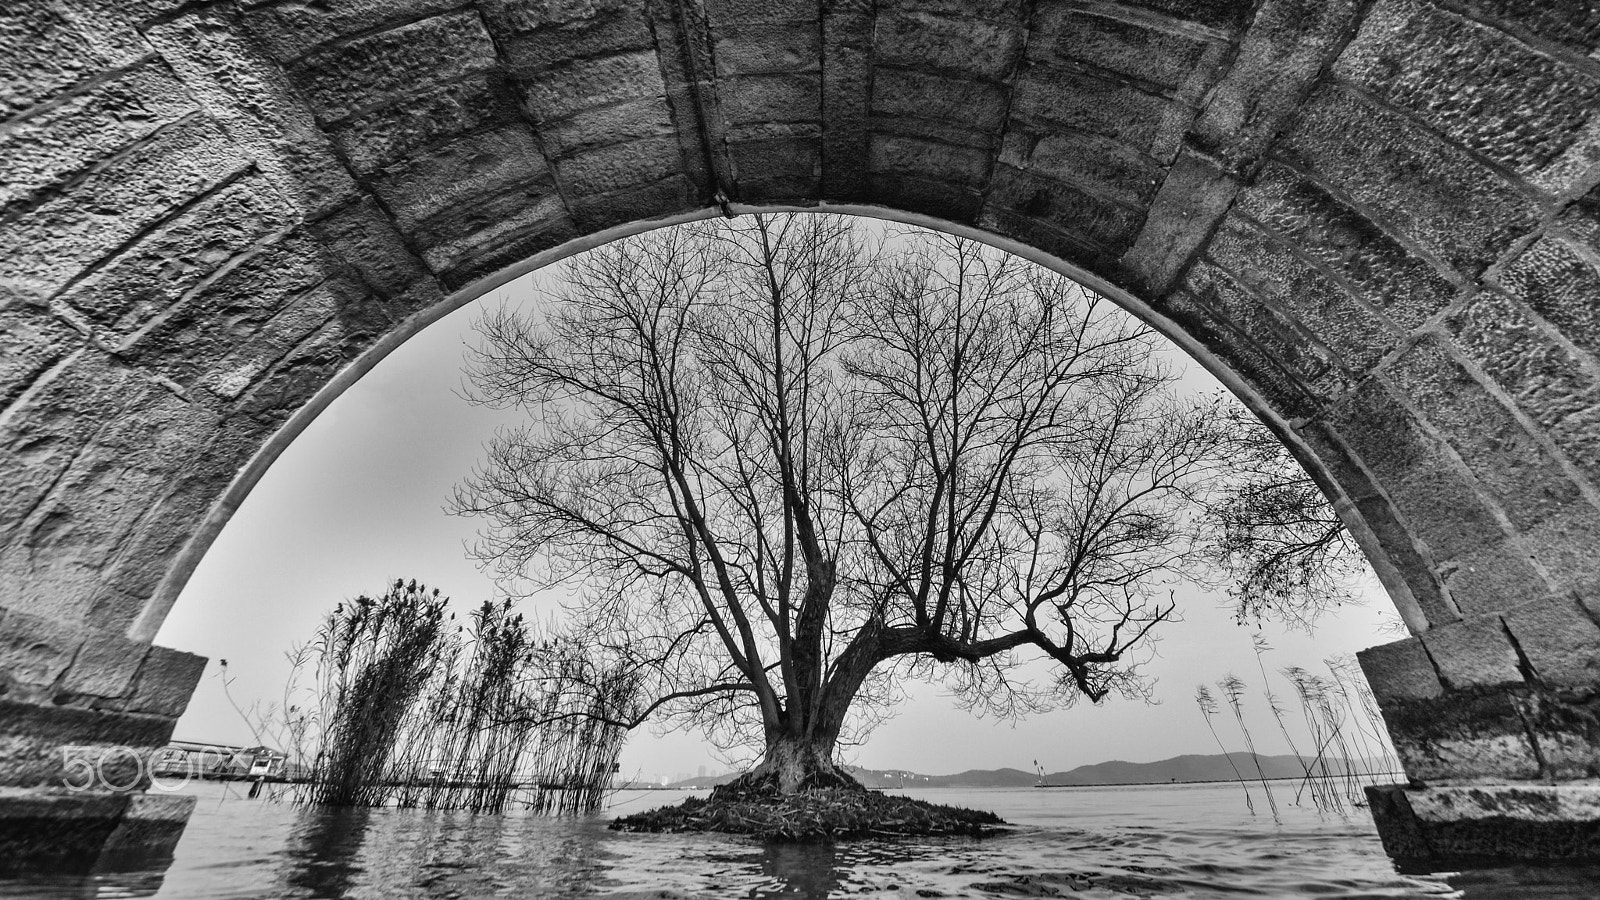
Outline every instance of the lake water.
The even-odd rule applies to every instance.
[[[892,897],[1289,898],[1442,897],[1505,900],[1600,897],[1600,867],[1494,869],[1414,874],[1400,873],[1384,854],[1366,810],[1352,810],[1348,819],[1288,806],[1292,785],[1278,791],[1283,821],[1248,814],[1238,786],[1211,785],[1108,788],[906,791],[932,801],[993,810],[1018,827],[1010,834],[981,840],[963,839],[873,841],[826,846],[770,846],[736,837],[618,834],[604,827],[608,817],[683,799],[682,793],[658,791],[619,794],[611,810],[580,820],[408,810],[319,811],[247,798],[237,787],[198,783],[199,804],[172,861],[141,872],[0,880],[0,898],[364,898],[450,900],[481,897],[756,898]]]

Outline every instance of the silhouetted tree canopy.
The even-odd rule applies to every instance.
[[[724,746],[759,736],[767,755],[754,775],[787,790],[834,779],[834,745],[867,728],[896,696],[897,674],[940,678],[971,706],[1010,715],[1113,694],[1143,698],[1149,685],[1139,672],[1160,624],[1176,619],[1170,586],[1219,558],[1207,513],[1236,445],[1226,403],[1179,400],[1154,333],[1102,298],[1020,259],[960,238],[922,231],[874,239],[845,217],[797,214],[702,222],[625,238],[575,258],[562,285],[536,313],[503,310],[484,319],[469,363],[474,400],[527,413],[527,424],[501,432],[456,496],[455,509],[486,521],[475,553],[509,585],[572,590],[571,627],[643,674],[654,699],[635,712],[700,727]],[[1057,676],[1042,685],[1017,677],[1016,666],[1029,656],[1052,660]]]

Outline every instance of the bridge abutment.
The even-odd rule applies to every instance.
[[[1600,630],[1576,601],[1555,597],[1425,631],[1421,635],[1362,652],[1360,659],[1410,783],[1368,788],[1371,810],[1386,850],[1397,859],[1442,861],[1454,859],[1567,860],[1600,858],[1600,661]]]
[[[0,609],[0,868],[97,869],[147,861],[170,854],[193,807],[193,798],[151,790],[151,763],[170,738],[204,668],[206,659],[86,627],[74,627],[24,612]]]

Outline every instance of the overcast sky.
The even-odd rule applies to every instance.
[[[537,302],[537,279],[557,277],[559,263],[463,307],[400,347],[328,407],[270,468],[210,549],[166,620],[157,643],[210,657],[211,663],[175,735],[178,739],[251,744],[251,732],[222,691],[219,660],[227,659],[233,700],[245,707],[280,697],[288,672],[284,651],[310,638],[320,617],[342,599],[379,592],[394,578],[418,579],[443,590],[465,609],[494,596],[494,585],[462,552],[477,526],[442,509],[453,486],[474,464],[489,433],[512,415],[470,406],[460,398],[462,347],[472,338],[471,323],[487,305]],[[957,709],[936,687],[913,686],[910,701],[863,746],[847,751],[848,760],[868,767],[945,774],[973,768],[1032,768],[1035,759],[1050,772],[1107,760],[1152,761],[1184,753],[1219,752],[1193,700],[1196,685],[1235,672],[1249,683],[1250,728],[1261,752],[1287,752],[1266,709],[1249,628],[1235,626],[1222,595],[1181,587],[1176,596],[1185,621],[1168,627],[1149,672],[1157,678],[1155,706],[1112,699],[1097,707],[1085,704],[1015,723],[977,719]],[[1325,620],[1313,638],[1268,625],[1267,671],[1294,664],[1321,671],[1321,659],[1398,639],[1384,629],[1396,619],[1393,606],[1373,582],[1362,605]],[[622,760],[624,772],[648,777],[720,771],[724,764],[696,736],[640,734],[630,740]],[[1221,390],[1198,366],[1187,361],[1186,383],[1196,390]],[[1229,750],[1244,749],[1232,718],[1215,723]],[[1287,701],[1294,691],[1280,678],[1271,687]]]

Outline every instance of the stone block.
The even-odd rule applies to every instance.
[[[102,17],[92,17],[70,4],[30,4],[26,6],[10,6],[0,16],[0,45],[8,49],[0,58],[0,120],[10,119],[62,93],[73,85],[109,70],[128,66],[149,53],[149,49],[132,29],[122,28]]]
[[[957,125],[964,131],[989,132],[999,129],[1006,117],[1006,90],[997,84],[936,74],[889,69],[874,70],[870,108],[874,116],[873,128],[881,128],[879,117],[945,120]],[[986,134],[981,140],[986,144],[993,139]],[[975,140],[969,137],[964,143],[971,143]],[[898,120],[895,128],[903,130]]]
[[[544,124],[537,130],[544,150],[552,158],[574,155],[591,148],[638,139],[676,135],[671,108],[664,98],[654,96],[581,111],[558,121]]]
[[[1523,532],[1522,539],[1534,557],[1547,571],[1557,591],[1570,594],[1589,604],[1591,610],[1600,618],[1600,555],[1594,551],[1596,535],[1600,535],[1600,512],[1587,503],[1579,503],[1556,513]]]
[[[1413,636],[1397,642],[1361,651],[1357,655],[1364,674],[1380,706],[1386,709],[1395,702],[1433,699],[1443,694],[1443,687],[1423,642]]]
[[[1251,7],[1228,0],[1136,0],[1128,5],[1146,9],[1165,16],[1190,21],[1217,29],[1232,31],[1241,28],[1248,19]]]
[[[632,16],[642,18],[647,12],[645,3],[640,0],[536,0],[484,0],[478,4],[494,32],[499,35],[514,36],[549,30],[578,29],[613,18]]]
[[[1206,246],[1208,259],[1227,270],[1238,282],[1283,315],[1303,325],[1336,355],[1342,368],[1358,377],[1373,368],[1398,340],[1401,334],[1344,288],[1338,281],[1300,259],[1288,246],[1277,242],[1249,221],[1235,215],[1226,216]]]
[[[130,795],[128,808],[106,839],[95,865],[100,870],[151,866],[152,860],[171,859],[198,799],[194,795],[153,793]]]
[[[123,356],[147,368],[161,372],[181,384],[187,384],[251,338],[277,314],[314,287],[341,276],[345,267],[302,229],[240,261],[166,312],[124,344]],[[351,284],[355,277],[352,271],[347,278]]]
[[[731,142],[728,149],[741,190],[741,199],[748,202],[752,198],[744,192],[751,181],[757,179],[787,179],[805,181],[815,186],[819,180],[821,165],[821,141],[814,137],[798,137]]]
[[[553,189],[553,176],[530,127],[524,124],[515,124],[468,136],[385,169],[372,183],[372,188],[401,229],[408,232],[429,219],[468,207],[474,200],[511,191],[540,194]]]
[[[1270,0],[1259,5],[1230,66],[1205,100],[1205,107],[1196,122],[1191,141],[1232,170],[1240,171],[1257,160],[1297,111],[1309,85],[1320,76],[1327,61],[1347,37],[1358,18],[1359,4],[1350,0]]]
[[[1018,127],[1006,130],[998,159],[1000,163],[1060,182],[1077,185],[1090,193],[1132,206],[1148,208],[1168,173],[1147,158],[1107,138],[1071,132],[1032,132]]]
[[[1526,781],[1541,777],[1544,770],[1512,695],[1504,691],[1476,692],[1450,692],[1429,700],[1380,700],[1380,707],[1391,738],[1408,776],[1432,784],[1488,779]]]
[[[364,198],[309,226],[308,230],[328,248],[359,272],[364,281],[382,296],[394,296],[402,293],[414,283],[429,276],[429,272],[412,252],[386,212],[370,198]]]
[[[1283,416],[1298,419],[1312,419],[1325,408],[1322,395],[1311,390],[1298,375],[1287,368],[1284,359],[1271,348],[1265,348],[1253,341],[1242,340],[1223,313],[1212,307],[1212,298],[1204,298],[1180,286],[1168,292],[1156,304],[1156,309],[1197,340],[1243,378]]]
[[[1550,597],[1509,608],[1504,614],[1505,625],[1517,642],[1537,678],[1547,686],[1589,697],[1600,695],[1600,627],[1577,602],[1568,597]]]
[[[915,172],[920,176],[958,184],[980,187],[987,181],[991,165],[990,153],[973,148],[959,147],[901,136],[879,134],[873,135],[870,145],[869,163],[873,171],[886,173]]]
[[[1600,380],[1587,360],[1570,350],[1518,302],[1496,291],[1484,290],[1446,323],[1464,353],[1490,376],[1516,403],[1518,408],[1544,430],[1560,451],[1593,483],[1600,483]]]
[[[816,122],[821,120],[821,82],[819,74],[795,74],[757,75],[732,77],[719,80],[717,90],[721,109],[730,126],[755,123],[784,122]]]
[[[1490,614],[1432,627],[1420,637],[1434,662],[1445,686],[1451,690],[1521,686],[1526,684],[1519,667],[1519,661],[1498,614]]]
[[[105,588],[93,598],[93,617],[102,627],[128,629],[142,614],[150,598],[156,595],[179,554],[196,534],[212,505],[224,492],[244,461],[218,460],[209,445],[216,441],[210,440],[205,452],[197,455],[175,478],[176,486],[156,503],[126,538],[121,552],[105,573]]]
[[[961,16],[978,19],[1016,20],[1022,16],[1025,5],[1023,0],[885,0],[877,5],[886,10],[913,10],[945,16]]]
[[[635,51],[654,51],[656,43],[642,2],[590,4],[588,11],[594,15],[557,24],[551,23],[528,28],[513,15],[504,15],[514,5],[526,10],[532,5],[523,0],[516,4],[490,4],[500,15],[488,14],[490,29],[508,62],[522,78],[532,78],[532,74],[578,60]]]
[[[336,322],[344,306],[358,303],[346,292],[327,285],[322,285],[305,292],[238,344],[223,344],[201,356],[211,365],[193,379],[194,383],[223,400],[236,400],[278,362]],[[210,340],[224,340],[223,335],[205,335]]]
[[[1589,170],[1600,146],[1600,77],[1538,50],[1500,30],[1417,0],[1391,0],[1376,5],[1332,71],[1384,103],[1406,111],[1453,141],[1521,175],[1552,194],[1566,190]]]
[[[1048,223],[1069,234],[1081,245],[1096,247],[1108,257],[1124,249],[1132,242],[1141,222],[1138,212],[1076,186],[1059,182],[1002,165],[996,167],[985,207],[1011,210]]]
[[[1277,367],[1293,378],[1301,389],[1324,403],[1334,401],[1350,389],[1351,381],[1332,353],[1299,325],[1286,319],[1237,282],[1229,273],[1204,260],[1192,265],[1184,284],[1189,293],[1214,311],[1218,318],[1275,360]]]
[[[574,198],[613,192],[660,181],[677,173],[680,168],[679,149],[675,138],[664,136],[594,148],[555,162],[556,175],[564,195]]]
[[[822,195],[834,199],[848,199],[859,195],[864,188],[867,169],[865,162],[874,67],[871,63],[875,14],[832,3],[822,16],[823,43],[827,50],[827,63],[822,74],[825,160]]]
[[[717,29],[713,44],[718,78],[733,76],[821,71],[821,30],[813,22],[729,26]]]
[[[1253,181],[1239,192],[1234,210],[1253,219],[1303,255],[1324,266],[1360,291],[1362,297],[1403,331],[1415,329],[1445,307],[1457,292],[1459,287],[1377,225],[1320,186],[1281,165],[1269,162],[1263,166]]]
[[[356,173],[365,174],[402,161],[415,151],[476,131],[519,121],[515,96],[502,72],[486,72],[409,95],[392,104],[345,120],[330,131],[333,141]]]
[[[1008,18],[997,20],[949,17],[926,11],[904,9],[880,12],[875,23],[875,60],[877,64],[912,69],[929,69],[950,73],[961,73],[976,79],[1004,82],[1019,64],[1024,43],[1024,31],[1020,20]]]
[[[1533,564],[1533,554],[1521,539],[1505,538],[1496,542],[1446,557],[1442,554],[1438,557],[1440,570],[1452,601],[1465,615],[1494,612],[1533,598],[1545,595],[1553,586]]]
[[[1591,860],[1600,855],[1600,788],[1590,785],[1510,785],[1478,784],[1443,786],[1368,786],[1366,792],[1385,852],[1406,868],[1422,863],[1430,872],[1452,864],[1475,865],[1486,859],[1513,861]]]
[[[672,215],[691,209],[689,185],[683,177],[675,175],[657,182],[628,188],[608,194],[572,198],[568,205],[579,232],[587,233],[616,225]]]
[[[65,357],[83,347],[83,340],[78,332],[40,307],[19,304],[0,307],[0,410],[5,409]]]
[[[289,62],[348,36],[376,31],[386,25],[404,23],[437,16],[460,7],[456,0],[340,0],[333,3],[273,3],[257,5],[245,12],[245,20],[252,36],[279,62]]]
[[[638,99],[665,96],[666,90],[658,57],[652,49],[578,61],[563,67],[541,73],[523,82],[523,90],[527,105],[542,125],[547,122],[565,118],[596,107]]]
[[[1506,290],[1559,330],[1565,338],[1592,356],[1600,356],[1600,309],[1592,300],[1600,294],[1600,225],[1595,228],[1595,238],[1585,242],[1582,236],[1589,229],[1581,211],[1570,211],[1563,222],[1569,229],[1547,233],[1493,275]]]
[[[19,610],[0,608],[0,673],[4,673],[4,680],[0,683],[6,690],[0,692],[8,696],[17,688],[27,691],[52,689],[70,667],[86,637],[81,627]]]
[[[196,106],[165,66],[151,62],[64,99],[13,125],[0,138],[0,212],[4,212],[129,145],[194,111]]]
[[[281,67],[262,51],[229,6],[192,6],[181,16],[147,26],[145,34],[183,81],[186,91],[197,100],[209,116],[223,124],[231,137],[271,180],[288,208],[299,216],[318,216],[344,202],[357,191],[348,171],[333,152],[328,136],[318,128],[311,111],[291,86]]]
[[[106,630],[102,627],[87,633],[59,687],[69,695],[102,699],[119,698],[131,690],[133,680],[149,650],[149,644],[127,638],[119,633]]]
[[[132,794],[69,794],[33,792],[0,795],[0,860],[0,873],[10,876],[34,872],[92,871],[98,861],[101,849],[125,811]]]
[[[979,224],[988,231],[1006,238],[1019,241],[1040,251],[1051,255],[1067,264],[1078,266],[1087,271],[1110,271],[1116,255],[1105,248],[1088,243],[1082,235],[1057,223],[1002,205],[991,190],[990,197],[980,198],[983,203],[979,215]],[[997,166],[995,187],[1003,186],[1013,175]]]
[[[60,295],[60,301],[68,304],[96,328],[97,337],[108,345],[128,350],[155,318],[173,314],[172,306],[186,300],[209,279],[238,262],[242,256],[262,250],[275,235],[293,224],[292,216],[264,176],[252,175],[228,184],[185,208],[182,212],[124,246]]]
[[[0,434],[0,542],[8,540],[38,505],[103,422],[126,404],[125,390],[135,377],[128,367],[98,352],[86,350],[66,358],[31,388],[30,392],[9,412]]]
[[[1187,151],[1169,169],[1145,219],[1144,228],[1121,262],[1122,266],[1147,297],[1160,296],[1172,287],[1187,269],[1203,244],[1207,242],[1217,221],[1233,202],[1239,186],[1237,180],[1220,169],[1213,162]]]
[[[1526,34],[1564,45],[1566,49],[1579,55],[1591,55],[1600,44],[1600,9],[1563,0],[1471,0],[1467,5],[1483,16],[1496,19],[1514,33]]]
[[[22,298],[44,300],[64,289],[85,270],[175,211],[232,178],[248,165],[215,122],[192,116],[150,135],[59,195],[32,210],[28,217],[0,231],[0,289]]]
[[[1120,81],[1092,75],[1084,71],[1032,64],[1020,71],[1013,88],[1010,114],[1029,125],[1058,125],[1109,137],[1166,165],[1172,162],[1193,119],[1194,110]]]
[[[766,0],[705,0],[705,8],[710,21],[718,25],[740,23],[790,23],[817,22],[820,3],[815,0],[778,4],[771,3]]]
[[[1054,65],[1086,63],[1104,71],[1163,88],[1185,103],[1196,103],[1215,78],[1227,44],[1210,35],[1160,28],[1064,3],[1052,2],[1039,4],[1028,42],[1029,59]]]
[[[1509,244],[1532,229],[1537,221],[1538,207],[1491,168],[1407,118],[1339,87],[1323,86],[1306,103],[1295,125],[1274,145],[1274,152],[1334,187],[1375,214],[1383,227],[1409,238],[1468,278],[1477,277]]]
[[[135,755],[161,746],[169,740],[175,723],[171,717],[65,705],[20,702],[8,696],[0,698],[0,788],[60,787],[81,782],[82,773],[68,766],[69,759],[104,760],[99,768],[109,784],[136,790],[148,786],[148,778],[141,776]]]
[[[343,120],[368,108],[388,103],[443,81],[450,81],[493,68],[498,64],[494,45],[475,9],[443,14],[339,43],[302,58],[287,69],[292,82],[307,96],[319,120],[325,123]]]
[[[871,176],[872,196],[882,197],[884,201],[906,211],[933,216],[960,223],[970,223],[977,218],[985,198],[970,186],[952,184],[900,173],[875,173]]]
[[[423,254],[430,264],[442,273],[441,278],[447,285],[458,287],[468,280],[483,276],[575,237],[577,233],[562,198],[553,192],[542,196],[509,195],[476,205],[462,215],[449,221],[452,234],[430,232],[419,236],[429,243]]]
[[[1589,780],[1600,770],[1600,718],[1591,699],[1574,699],[1570,692],[1545,690],[1514,692],[1513,699],[1530,733],[1536,742],[1546,778],[1554,781]]]
[[[1487,494],[1517,528],[1525,528],[1581,499],[1578,487],[1562,468],[1559,461],[1458,361],[1446,340],[1430,334],[1388,360],[1382,369],[1403,396],[1456,448]]]
[[[1420,542],[1387,498],[1373,495],[1354,498],[1353,503],[1363,522],[1381,549],[1382,557],[1368,549],[1369,559],[1378,557],[1372,564],[1388,591],[1390,596],[1415,631],[1422,625],[1433,627],[1459,620],[1461,612],[1449,599],[1426,544]],[[1340,484],[1348,489],[1354,480],[1341,477]],[[1392,577],[1398,577],[1404,589],[1392,587]],[[1407,594],[1416,605],[1415,609],[1405,608]],[[1416,611],[1421,612],[1422,622],[1412,623]],[[1392,575],[1383,564],[1384,557],[1393,566]]]
[[[174,720],[183,714],[209,660],[204,657],[152,645],[140,666],[126,708],[127,712],[170,717]]]

